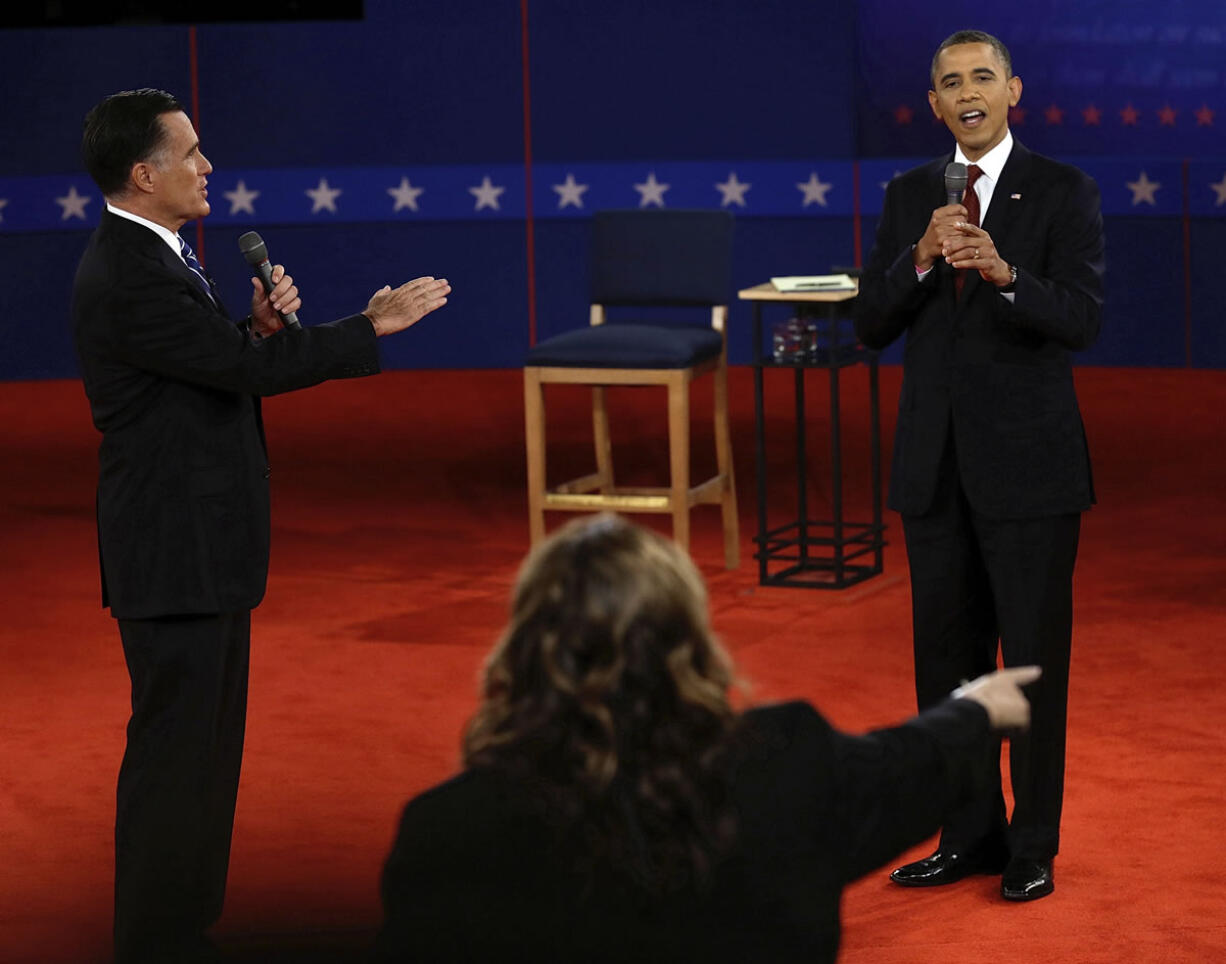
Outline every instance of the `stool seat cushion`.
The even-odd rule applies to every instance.
[[[529,349],[525,361],[525,366],[626,369],[643,368],[687,368],[718,356],[723,348],[721,334],[710,328],[688,327],[671,327],[631,324],[606,324],[573,330],[550,338]]]

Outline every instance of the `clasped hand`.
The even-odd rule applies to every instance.
[[[956,204],[935,208],[925,233],[915,247],[913,257],[916,267],[922,270],[929,270],[938,257],[955,268],[977,270],[983,279],[998,286],[1005,286],[1012,280],[1009,265],[999,254],[992,238],[987,232],[967,221],[968,213],[964,205]]]
[[[252,277],[253,291],[251,309],[253,330],[260,335],[266,337],[281,329],[283,325],[280,314],[296,313],[301,306],[298,289],[294,286],[292,277],[286,274],[283,265],[273,266],[271,277],[274,285],[271,292],[265,293],[261,279]]]

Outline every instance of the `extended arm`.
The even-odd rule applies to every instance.
[[[839,790],[838,811],[844,846],[844,880],[851,881],[876,868],[936,831],[952,806],[967,795],[986,788],[976,787],[975,780],[990,769],[982,766],[987,756],[999,752],[999,743],[991,737],[991,730],[1023,729],[1029,722],[1029,705],[1019,687],[1038,678],[1038,667],[1019,667],[985,675],[956,691],[952,698],[899,726],[856,737],[835,732],[834,759]]]
[[[275,312],[267,296],[253,293],[253,330],[276,336],[252,340],[244,330],[197,302],[178,275],[146,263],[128,272],[91,301],[89,311],[98,323],[86,326],[108,342],[108,350],[118,359],[143,370],[220,389],[259,395],[272,395],[316,384],[326,379],[374,374],[379,370],[375,336],[404,329],[445,303],[449,285],[443,280],[417,279],[394,290],[387,287],[373,296],[365,313],[292,332],[272,329]],[[300,301],[288,275],[281,274],[272,297],[286,310],[295,310]]]

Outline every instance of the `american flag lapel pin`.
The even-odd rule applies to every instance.
[[[1009,196],[1011,200],[1020,200],[1023,196],[1019,193],[1013,193]]]

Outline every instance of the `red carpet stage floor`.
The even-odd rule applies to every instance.
[[[520,373],[514,371],[394,373],[270,400],[266,407],[274,480],[273,564],[268,597],[255,615],[249,724],[227,903],[215,937],[238,961],[358,961],[379,920],[377,878],[403,801],[454,771],[461,726],[473,708],[479,668],[503,621],[508,590],[527,541]],[[1101,502],[1085,519],[1078,570],[1065,821],[1055,896],[1029,905],[1005,904],[988,876],[931,892],[897,889],[879,872],[852,887],[845,898],[845,963],[1226,961],[1226,410],[1226,372],[1087,369],[1077,373]],[[96,440],[78,382],[0,384],[0,593],[0,961],[90,964],[108,959],[114,789],[127,715],[127,679],[116,629],[99,604],[92,514]],[[694,553],[710,585],[714,621],[759,700],[808,697],[845,729],[861,729],[905,718],[913,708],[906,563],[897,517],[890,513],[885,574],[842,593],[758,587],[751,555],[754,520],[752,377],[739,368],[731,381],[744,562],[738,572],[723,572],[716,509],[696,510]],[[664,466],[664,395],[614,395],[614,440],[630,483],[655,461]],[[846,485],[853,506],[864,506],[868,472],[865,377],[845,372]],[[552,469],[587,468],[584,397],[558,391],[551,421]],[[772,506],[786,515],[790,399],[785,375],[768,384]],[[828,493],[824,373],[811,376],[811,501],[821,510]],[[699,390],[696,468],[710,462],[709,391]],[[899,383],[897,368],[881,373],[887,456]]]

